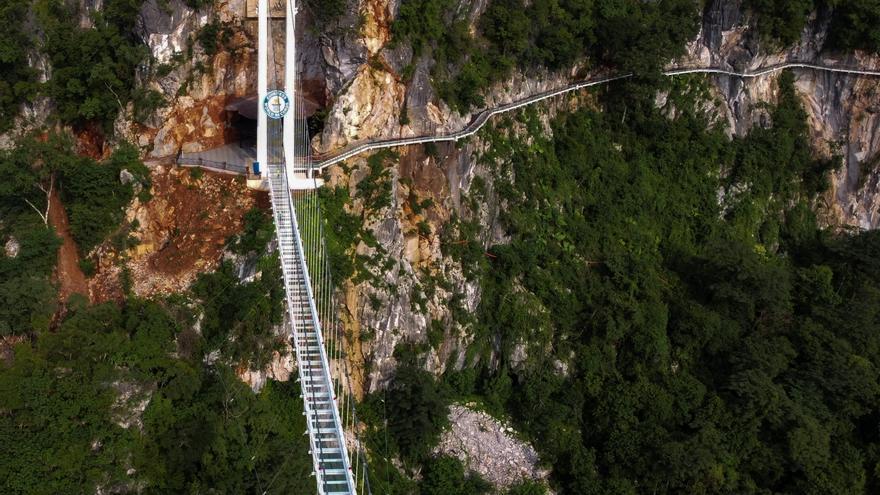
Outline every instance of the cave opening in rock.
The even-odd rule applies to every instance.
[[[258,116],[257,95],[237,99],[231,102],[226,106],[227,116],[227,129],[231,131],[230,136],[232,140],[230,144],[235,143],[250,154],[256,157],[257,121]]]
[[[233,100],[225,108],[227,115],[228,144],[236,144],[250,155],[256,156],[257,122],[258,116],[257,95],[252,95]],[[322,133],[327,111],[322,111],[320,104],[308,97],[301,97],[297,99],[297,108],[302,109],[308,127],[310,140],[316,135]]]

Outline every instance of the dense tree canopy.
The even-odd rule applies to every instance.
[[[138,150],[130,144],[124,143],[115,150],[108,160],[98,163],[88,158],[73,155],[70,148],[59,150],[57,159],[62,161],[59,173],[62,189],[62,199],[69,216],[71,232],[81,252],[85,254],[102,241],[119,226],[123,219],[124,209],[134,197],[135,186],[149,188],[149,172],[140,160]],[[124,169],[134,177],[133,181],[125,183],[121,179],[121,174]]]
[[[32,139],[24,139],[17,147],[7,150],[0,151],[0,173],[4,178],[0,183],[0,240],[4,247],[18,245],[18,250],[0,252],[0,335],[24,335],[47,329],[55,309],[55,290],[48,280],[55,266],[57,249],[60,241],[46,219],[48,208],[48,192],[52,186],[53,165],[42,160],[55,153],[52,141],[45,143]]]
[[[453,398],[473,398],[492,413],[511,417],[553,469],[553,483],[559,493],[874,493],[880,489],[880,234],[822,231],[814,216],[835,160],[817,160],[810,151],[808,129],[789,74],[780,77],[779,102],[767,110],[768,124],[732,141],[703,114],[699,80],[682,78],[669,90],[677,112],[658,110],[648,77],[616,86],[603,95],[604,111],[582,109],[554,118],[550,137],[531,110],[485,134],[491,145],[484,155],[506,207],[502,220],[511,240],[485,254],[472,223],[457,218],[448,224],[465,241],[443,251],[466,264],[466,275],[480,283],[483,299],[473,326],[472,368],[447,373],[440,382],[404,356],[388,389],[369,395],[362,410],[376,493],[487,493],[490,487],[457,460],[432,453]],[[56,315],[56,292],[50,280],[59,240],[44,218],[50,188],[60,189],[74,237],[84,254],[116,231],[137,188],[119,179],[125,169],[149,190],[137,150],[124,144],[102,163],[74,155],[69,139],[50,133],[0,153],[0,240],[18,245],[15,256],[0,255],[0,335],[22,338],[0,370],[0,482],[7,493],[73,493],[140,490],[150,493],[306,493],[314,490],[296,385],[271,382],[257,395],[236,378],[236,370],[261,367],[281,345],[272,328],[281,321],[283,298],[277,257],[264,255],[272,224],[263,211],[248,212],[244,232],[229,244],[231,251],[256,260],[259,276],[244,284],[230,262],[200,277],[188,293],[151,301],[130,297],[120,305],[68,301],[66,316]],[[416,56],[433,56],[436,90],[459,111],[483,104],[482,91],[514,70],[565,69],[580,61],[653,76],[697,33],[700,4],[689,0],[491,0],[474,32],[450,0],[403,0],[392,30],[395,43],[410,43]],[[18,104],[37,93],[35,72],[26,64],[31,50],[42,49],[52,66],[51,78],[43,87],[66,124],[100,123],[109,131],[119,111],[138,96],[135,72],[148,53],[134,31],[140,0],[109,0],[84,28],[71,3],[39,0],[33,12],[45,36],[38,47],[27,31],[30,2],[0,0],[0,112],[0,132],[8,126]],[[796,42],[813,12],[831,13],[830,48],[880,50],[880,6],[872,0],[750,0],[746,3],[762,39],[781,44]],[[363,224],[392,201],[389,153],[372,156],[354,195],[365,205],[364,217],[346,211],[350,190],[339,188],[320,192],[328,221],[327,244],[338,280],[368,273],[353,245],[379,246]],[[333,24],[348,4],[338,0],[314,8],[319,24]],[[213,22],[197,38],[207,53],[220,50],[221,26]],[[525,482],[508,493],[536,495],[544,488]],[[513,359],[514,350],[524,344],[528,358]],[[529,139],[514,136],[513,127],[528,129]]]
[[[694,110],[696,80],[672,89],[678,116],[669,119],[649,101],[627,100],[627,115],[611,93],[605,114],[583,109],[556,119],[553,139],[542,137],[535,115],[523,120],[533,135],[528,145],[509,137],[504,127],[489,134],[494,144],[483,158],[498,165],[498,188],[510,208],[503,214],[512,242],[495,247],[483,273],[484,296],[478,327],[486,354],[500,342],[501,368],[485,370],[475,389],[491,409],[512,415],[553,467],[556,485],[563,493],[713,493],[717,492],[868,493],[877,490],[878,438],[876,411],[880,405],[880,344],[876,303],[880,280],[873,252],[880,250],[880,237],[874,233],[836,235],[818,229],[812,209],[814,198],[828,186],[823,179],[834,162],[815,160],[809,152],[807,126],[789,75],[783,75],[778,104],[769,111],[771,124],[732,142]],[[509,360],[515,346],[524,341],[530,354],[524,364]]]
[[[51,78],[48,82],[46,90],[57,106],[59,117],[66,123],[100,122],[109,131],[116,116],[133,97],[135,90],[135,70],[148,54],[147,47],[135,36],[134,27],[140,4],[140,0],[112,0],[105,2],[102,9],[93,15],[93,27],[83,28],[79,26],[78,13],[75,8],[57,0],[39,0],[37,7],[38,18],[45,33],[44,49],[52,66]]]
[[[125,491],[142,490],[152,493],[193,493],[207,490],[219,493],[263,493],[267,490],[289,493],[308,493],[314,489],[303,416],[295,384],[270,382],[256,395],[223,363],[207,364],[202,354],[182,355],[184,327],[169,312],[173,305],[131,299],[121,308],[112,304],[74,308],[57,331],[40,335],[33,346],[26,342],[17,346],[10,363],[0,364],[0,439],[5,447],[0,452],[0,479],[5,493],[89,493],[100,487]]]
[[[35,49],[35,43],[23,20],[28,16],[29,0],[1,0],[0,5],[0,22],[4,27],[0,32],[0,132],[6,131],[11,125],[14,117],[18,112],[18,105],[23,101],[34,95],[36,91],[36,72],[29,63],[28,54]]]
[[[412,44],[416,55],[423,53],[426,46],[433,46],[435,84],[441,97],[454,108],[461,110],[483,105],[482,92],[487,86],[508,76],[513,68],[530,71],[540,68],[563,69],[588,58],[593,64],[606,64],[619,69],[653,75],[665,63],[681,53],[685,42],[696,34],[699,16],[698,4],[689,0],[663,0],[659,2],[644,2],[625,0],[595,3],[591,0],[538,0],[530,2],[519,0],[492,0],[478,21],[479,32],[475,40],[469,32],[465,12],[449,12],[453,5],[441,0],[404,0],[392,30],[396,42],[407,41]]]
[[[762,38],[776,48],[784,47],[799,41],[807,23],[813,15],[819,19],[830,18],[828,42],[826,48],[849,51],[857,49],[875,52],[880,51],[880,4],[872,0],[747,0],[744,4],[752,15],[751,20]]]
[[[476,23],[476,35],[470,33],[468,12],[445,0],[403,0],[392,28],[395,43],[407,42],[412,45],[416,57],[427,54],[433,58],[433,81],[440,97],[459,111],[484,105],[483,91],[491,84],[507,78],[514,68],[527,72],[542,68],[556,70],[570,68],[578,62],[638,73],[642,76],[656,75],[660,68],[681,54],[685,43],[697,34],[701,12],[701,3],[690,0],[663,0],[655,2],[628,0],[599,1],[587,0],[491,0]],[[813,16],[831,16],[828,49],[880,51],[880,5],[870,0],[747,0],[743,5],[746,13],[742,21],[753,27],[769,49],[782,49],[798,41],[809,19]],[[404,70],[404,78],[412,73]]]
[[[880,52],[880,3],[870,0],[827,0],[832,9],[832,20],[830,34],[830,43],[832,47],[841,50],[860,49],[875,53]]]

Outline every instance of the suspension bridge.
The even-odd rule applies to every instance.
[[[344,335],[336,317],[330,273],[323,240],[323,224],[316,194],[317,179],[297,171],[310,169],[309,139],[297,80],[295,31],[297,8],[295,0],[289,0],[274,8],[286,11],[284,18],[285,44],[283,61],[278,60],[271,31],[280,23],[269,17],[269,0],[257,0],[258,28],[258,107],[256,162],[268,186],[284,283],[288,319],[297,367],[313,470],[318,495],[370,493],[365,454],[357,435],[357,423],[344,349]],[[283,77],[277,70],[283,66]]]
[[[633,77],[628,73],[577,82],[477,113],[468,125],[457,131],[446,134],[377,140],[358,143],[324,156],[312,157],[305,115],[301,101],[296,68],[296,0],[273,0],[275,10],[286,10],[284,18],[285,45],[283,60],[278,60],[271,31],[281,23],[271,18],[269,0],[257,0],[258,32],[258,106],[256,163],[270,195],[287,304],[287,312],[297,367],[313,470],[318,495],[370,493],[365,452],[357,436],[357,419],[345,351],[345,339],[334,304],[333,289],[324,243],[323,223],[317,193],[319,171],[359,154],[379,149],[433,142],[456,141],[473,135],[494,116],[569,92]],[[714,67],[674,68],[664,72],[668,76],[702,73],[747,78],[757,77],[788,68],[828,71],[864,76],[880,76],[880,71],[789,62],[746,72],[736,72]],[[182,157],[178,163],[246,174],[247,165]]]

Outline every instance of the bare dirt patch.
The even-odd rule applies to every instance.
[[[101,246],[98,273],[91,286],[97,300],[121,299],[125,270],[134,294],[143,297],[178,292],[186,289],[200,273],[216,269],[229,238],[241,230],[243,216],[263,194],[248,190],[243,177],[205,172],[167,166],[156,166],[152,173],[152,197],[145,205],[136,201],[128,212],[127,221],[134,226],[129,234],[135,245],[124,252],[115,252],[111,242]]]
[[[53,276],[59,287],[58,299],[65,303],[71,294],[78,293],[89,297],[89,286],[85,276],[79,266],[79,260],[76,243],[71,236],[68,217],[58,194],[58,190],[54,189],[50,195],[49,222],[54,228],[57,234],[62,240],[62,244],[59,248],[56,268]]]
[[[104,138],[104,133],[99,124],[92,123],[79,127],[75,130],[76,140],[76,153],[82,156],[86,156],[99,161],[109,156],[109,148]]]

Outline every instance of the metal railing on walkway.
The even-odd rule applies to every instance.
[[[395,138],[373,139],[351,144],[335,151],[314,155],[308,168],[293,168],[297,172],[319,173],[328,167],[360,154],[380,149],[428,143],[452,142],[467,138],[475,134],[494,116],[505,113],[557,96],[582,89],[633,77],[632,73],[591,79],[569,84],[561,88],[549,90],[512,102],[478,112],[468,125],[458,131],[442,134]],[[866,77],[880,77],[880,70],[816,64],[792,61],[740,72],[714,67],[677,67],[664,71],[663,75],[671,77],[692,74],[709,74],[745,78],[754,78],[787,69],[805,69],[847,74]],[[184,154],[178,157],[177,163],[182,166],[192,166],[234,173],[247,174],[251,168],[247,164],[213,160]]]
[[[619,80],[633,77],[632,72],[595,79],[591,79],[569,84],[561,88],[542,92],[532,96],[491,109],[486,109],[476,114],[470,123],[459,131],[439,135],[371,140],[360,143],[355,143],[338,150],[313,156],[313,169],[321,170],[359,154],[379,149],[432,142],[442,142],[457,141],[468,137],[479,131],[491,117],[566,93]],[[674,76],[698,73],[724,75],[733,77],[752,78],[759,77],[785,69],[806,69],[873,77],[880,77],[880,70],[846,67],[841,67],[792,61],[742,72],[713,67],[675,67],[662,72],[666,76]]]

